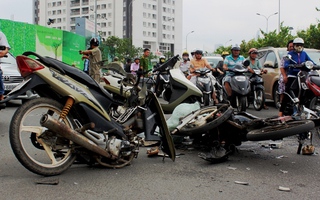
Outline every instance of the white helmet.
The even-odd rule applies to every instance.
[[[237,44],[233,44],[235,45],[232,45],[231,51],[236,50],[240,51],[240,46]]]
[[[304,40],[301,38],[295,38],[293,42],[294,48],[296,52],[300,52],[303,51]]]
[[[293,40],[293,44],[304,44],[304,40],[301,38],[296,38]]]

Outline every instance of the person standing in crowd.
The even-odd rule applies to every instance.
[[[95,80],[99,83],[100,81],[100,68],[101,64],[100,63],[102,60],[101,52],[99,48],[99,42],[97,38],[92,38],[90,41],[90,50],[79,51],[79,53],[85,55],[87,59],[88,58],[90,63],[89,68],[89,75]]]
[[[126,61],[126,63],[124,67],[124,69],[127,73],[131,73],[131,69],[132,61],[129,57]]]
[[[139,70],[140,66],[140,60],[137,56],[134,60],[135,61],[131,64],[130,69],[131,74],[135,75],[136,77],[136,72]]]
[[[84,55],[82,56],[82,60],[84,60],[84,66],[83,71],[88,74],[89,74],[89,70],[90,62],[88,58],[88,56]],[[88,50],[91,50],[91,48],[88,48]]]
[[[145,72],[151,69],[152,69],[152,67],[151,62],[149,58],[150,54],[150,49],[146,48],[145,48],[143,52],[144,52],[141,58],[140,59],[140,69],[144,71],[142,72]]]
[[[286,69],[284,67],[284,62],[285,62],[284,58],[281,58],[280,69],[281,75],[280,73],[278,84],[279,101],[279,103],[278,107],[280,108],[284,95],[285,89],[285,83],[283,82],[283,78],[287,73]],[[293,40],[289,40],[291,41],[288,41],[287,46],[287,51],[289,52],[293,50],[294,50],[293,44]]]
[[[4,46],[4,50],[0,50],[0,58],[4,57],[8,52],[10,49],[10,48],[9,44],[5,35],[1,30],[0,33],[0,46]],[[2,73],[1,64],[0,67],[0,101],[4,99],[4,94],[5,90],[4,89],[4,85],[2,77],[3,71]]]

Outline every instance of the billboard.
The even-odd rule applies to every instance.
[[[26,51],[32,51],[37,53],[42,56],[49,56],[55,58],[68,64],[73,65],[80,69],[83,69],[83,62],[78,52],[82,50],[86,49],[86,41],[85,37],[66,31],[25,23],[8,20],[4,20],[0,19],[0,29],[7,37],[9,43],[11,47],[10,51],[14,56],[20,55]]]

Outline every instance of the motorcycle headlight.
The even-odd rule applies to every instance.
[[[306,61],[305,65],[308,69],[312,69],[313,67],[313,63],[310,61]]]
[[[238,82],[242,82],[246,81],[246,77],[244,76],[235,76],[235,80],[240,81]]]
[[[210,82],[210,78],[204,78],[198,77],[198,81],[204,83],[204,84],[208,84]]]

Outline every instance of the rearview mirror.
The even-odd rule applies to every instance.
[[[243,63],[244,66],[247,67],[250,65],[250,61],[249,60],[245,60]]]

